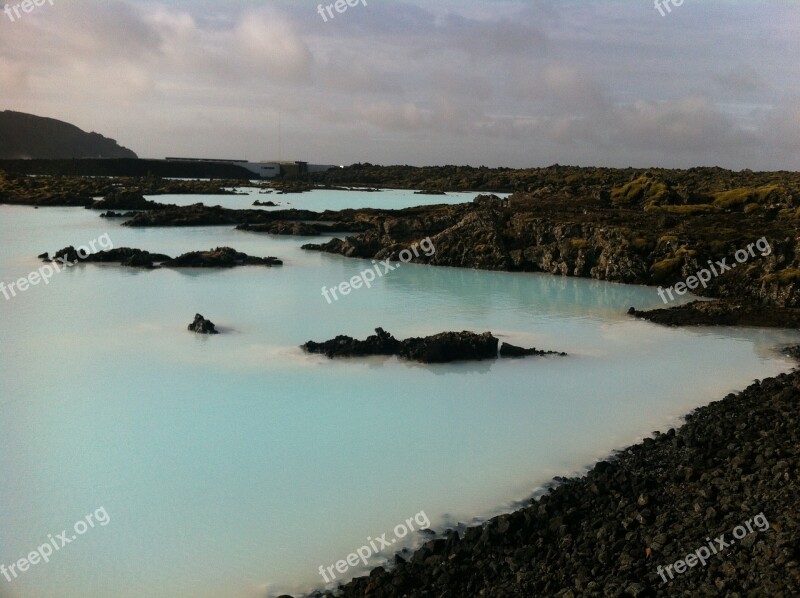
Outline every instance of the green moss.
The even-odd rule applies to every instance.
[[[785,269],[778,272],[765,276],[763,280],[766,282],[777,282],[784,284],[800,283],[800,269]]]
[[[618,188],[613,189],[611,193],[612,202],[616,205],[630,205],[640,203],[644,201],[649,206],[657,205],[671,198],[672,192],[666,184],[660,181],[654,180],[646,176],[642,176]]]
[[[656,281],[665,280],[677,271],[680,267],[682,263],[682,258],[676,258],[669,258],[656,263],[651,266],[650,271]]]
[[[588,244],[588,242],[584,239],[571,239],[570,243],[573,249],[575,249],[580,250],[585,248]]]
[[[745,214],[749,214],[760,209],[762,207],[757,203],[747,203],[744,208],[744,212]]]
[[[781,190],[779,186],[775,185],[767,185],[757,188],[739,188],[714,194],[714,205],[724,209],[733,209],[754,202],[758,204],[762,204],[778,195]]]

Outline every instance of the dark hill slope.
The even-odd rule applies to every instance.
[[[0,116],[0,159],[26,159],[30,158],[51,159],[90,158],[137,158],[136,154],[129,149],[119,146],[115,140],[107,138],[97,133],[88,133],[71,124],[53,119],[12,111],[1,111]]]

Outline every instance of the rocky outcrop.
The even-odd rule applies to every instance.
[[[505,208],[509,206],[509,200],[501,198],[493,194],[487,195],[480,195],[474,198],[473,203],[477,206],[485,208],[495,208],[493,209]]]
[[[309,341],[302,347],[306,352],[325,355],[330,358],[345,357],[384,356],[398,355],[402,343],[396,339],[390,334],[381,328],[377,328],[374,335],[368,336],[366,340],[362,341],[343,335],[338,336],[331,340],[320,343]]]
[[[447,363],[457,361],[467,361],[493,359],[497,359],[498,339],[488,332],[479,334],[464,332],[446,332],[422,338],[410,338],[402,342],[399,353],[400,358],[423,363]]]
[[[747,303],[730,301],[696,301],[680,306],[642,311],[631,308],[628,313],[636,317],[664,325],[675,326],[743,326],[800,328],[800,308],[781,308],[760,306]]]
[[[548,492],[521,509],[492,519],[482,526],[448,528],[412,554],[397,554],[390,569],[379,567],[331,592],[312,593],[310,597],[341,598],[421,598],[434,596],[504,598],[603,596],[657,597],[684,596],[800,596],[800,557],[798,550],[800,499],[800,417],[796,406],[800,390],[800,371],[756,383],[743,392],[694,411],[681,428],[660,433],[597,464],[584,477],[569,479],[557,478]],[[703,566],[697,561],[681,574],[665,569],[711,542],[715,548]],[[719,537],[727,545],[717,551]]]
[[[108,211],[101,214],[100,215],[101,218],[130,218],[136,215],[137,212],[123,212]]]
[[[790,215],[783,219],[745,218],[741,213],[723,212],[679,218],[667,213],[604,207],[602,199],[588,198],[571,203],[553,201],[528,194],[516,193],[508,201],[487,197],[475,203],[356,215],[359,221],[373,224],[366,232],[321,244],[307,244],[303,248],[365,259],[397,259],[398,252],[420,238],[430,237],[436,248],[435,255],[419,261],[433,265],[524,272],[538,272],[627,283],[669,287],[684,281],[723,259],[734,264],[734,255],[760,239],[768,240],[771,250],[766,256],[756,250],[742,263],[711,278],[706,287],[694,291],[707,297],[732,298],[764,306],[800,307],[800,241]]]
[[[500,348],[499,355],[502,358],[522,358],[530,356],[542,356],[553,355],[566,356],[567,354],[563,352],[544,351],[533,348],[529,349],[522,348],[508,343],[503,343]]]
[[[209,335],[218,334],[215,325],[210,321],[206,319],[200,314],[196,314],[194,321],[188,326],[188,330],[195,333]]]
[[[279,235],[308,236],[318,236],[321,234],[322,226],[303,222],[274,221],[274,222],[259,224],[243,224],[236,227],[239,230],[252,232],[267,233]]]
[[[156,268],[155,264],[169,260],[170,256],[162,254],[155,254],[138,249],[126,248],[117,248],[105,251],[101,251],[81,257],[78,252],[72,245],[55,253],[52,260],[46,252],[38,257],[46,262],[56,262],[64,264],[91,263],[118,263],[123,266],[150,269]]]
[[[275,257],[260,258],[247,255],[229,247],[221,247],[207,251],[190,252],[166,261],[161,265],[171,268],[230,268],[238,266],[279,266],[283,264],[281,260]]]
[[[271,223],[277,221],[291,221],[338,220],[337,216],[348,212],[313,212],[306,210],[280,210],[270,211],[250,209],[246,210],[231,209],[220,206],[205,206],[202,202],[187,206],[170,206],[166,209],[142,212],[123,225],[131,227],[170,227],[257,224]]]
[[[322,343],[310,341],[303,346],[305,352],[323,354],[330,358],[345,357],[388,356],[397,356],[403,359],[431,364],[459,361],[497,359],[498,355],[498,339],[488,332],[481,334],[470,332],[447,332],[425,337],[414,337],[401,341],[381,328],[377,328],[375,334],[362,341],[343,335]],[[557,353],[523,349],[509,345],[503,345],[511,348],[500,352],[503,357],[521,357],[535,355],[548,355]]]
[[[133,218],[123,224],[123,226],[134,227],[165,226],[179,227],[198,226],[233,225],[248,221],[249,217],[245,210],[231,210],[220,206],[208,207],[201,203],[191,205],[139,213]],[[265,214],[262,210],[257,214]]]
[[[606,207],[601,199],[574,200],[572,204],[519,193],[506,200],[490,196],[477,198],[473,204],[428,206],[398,210],[351,210],[315,212],[304,210],[237,210],[199,205],[143,212],[124,224],[128,226],[189,226],[233,224],[241,230],[300,236],[320,234],[354,233],[322,244],[307,244],[303,248],[365,259],[397,259],[400,252],[421,239],[430,237],[437,248],[434,256],[422,256],[414,261],[435,265],[508,271],[539,272],[627,283],[669,286],[682,281],[707,267],[709,260],[731,259],[733,254],[762,236],[770,241],[771,255],[749,257],[748,268],[740,267],[713,278],[706,288],[697,291],[710,297],[735,297],[763,305],[800,308],[800,244],[790,220],[750,221],[735,213],[701,214],[685,220],[666,214]]]
[[[100,200],[94,202],[89,208],[95,210],[148,210],[163,209],[169,207],[176,207],[173,205],[167,205],[148,200],[139,192],[134,190],[118,189],[113,191]]]
[[[173,268],[230,268],[240,266],[279,266],[284,263],[279,259],[274,257],[263,258],[250,256],[228,247],[217,248],[209,251],[191,252],[182,255],[174,259],[167,255],[154,253],[138,249],[126,248],[118,248],[94,253],[81,257],[76,249],[71,246],[58,251],[51,259],[46,252],[38,257],[48,262],[55,261],[66,264],[89,263],[118,263],[123,266],[151,269],[161,266]]]
[[[97,263],[119,263],[123,266],[149,269],[153,269],[158,264],[171,259],[169,255],[153,253],[143,250],[127,248],[120,248],[106,251],[102,251],[91,255],[86,261]]]

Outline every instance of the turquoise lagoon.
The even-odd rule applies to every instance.
[[[0,564],[10,565],[100,506],[111,518],[9,583],[0,576],[1,598],[141,598],[250,598],[322,586],[317,567],[330,565],[419,512],[424,510],[435,528],[483,519],[509,508],[558,475],[572,475],[618,448],[679,423],[681,415],[761,378],[789,370],[793,365],[773,348],[799,339],[796,333],[755,329],[667,329],[628,318],[626,310],[660,305],[655,289],[541,275],[482,272],[408,265],[328,306],[321,292],[369,267],[371,262],[301,251],[302,239],[238,232],[228,227],[177,229],[127,229],[83,209],[0,207],[0,280],[8,283],[40,267],[36,254],[88,242],[107,232],[115,244],[172,254],[226,245],[251,254],[284,258],[283,268],[218,271],[138,271],[109,266],[79,265],[8,301],[0,299]],[[380,359],[334,362],[301,353],[300,343],[346,334],[364,337],[379,325],[400,337],[450,330],[492,331],[513,343],[569,352],[569,357],[430,366]],[[325,192],[296,196],[183,197],[181,203],[206,202],[245,208],[254,198],[292,201],[292,207],[406,206],[435,201],[469,201],[473,195],[431,198],[389,191],[380,194]],[[226,334],[202,339],[185,331],[197,311],[214,321]]]

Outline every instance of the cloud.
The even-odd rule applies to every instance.
[[[793,152],[793,159],[795,163],[795,170],[798,166],[798,159],[800,159],[800,98],[792,98],[774,109],[766,116],[762,130],[764,134],[766,142],[779,149]]]
[[[673,101],[659,102],[638,101],[631,105],[615,109],[613,141],[635,148],[657,149],[671,152],[709,150],[746,144],[755,140],[738,127],[732,118],[722,113],[707,97],[692,96]]]
[[[246,62],[258,72],[261,68],[273,78],[291,81],[308,79],[313,62],[311,51],[288,20],[271,10],[255,10],[243,14],[236,28],[235,36],[239,52],[239,59]]]
[[[0,90],[7,90],[3,93],[10,93],[18,96],[28,91],[28,75],[23,66],[0,56]]]
[[[740,95],[755,92],[766,87],[766,82],[756,69],[750,65],[742,65],[725,73],[713,75],[713,78],[724,91]]]
[[[411,131],[421,129],[428,120],[422,110],[413,103],[395,104],[385,101],[360,105],[355,112],[361,120],[378,128],[395,131]]]
[[[584,69],[575,65],[560,63],[550,63],[533,68],[516,67],[509,74],[507,83],[510,93],[519,100],[536,103],[540,111],[562,113],[566,111],[582,114],[607,107],[610,104],[606,90]]]
[[[454,44],[470,54],[473,59],[492,60],[500,56],[524,56],[529,57],[533,54],[544,53],[548,41],[544,34],[534,27],[525,22],[506,20],[480,21],[450,13],[438,34],[453,40]]]

